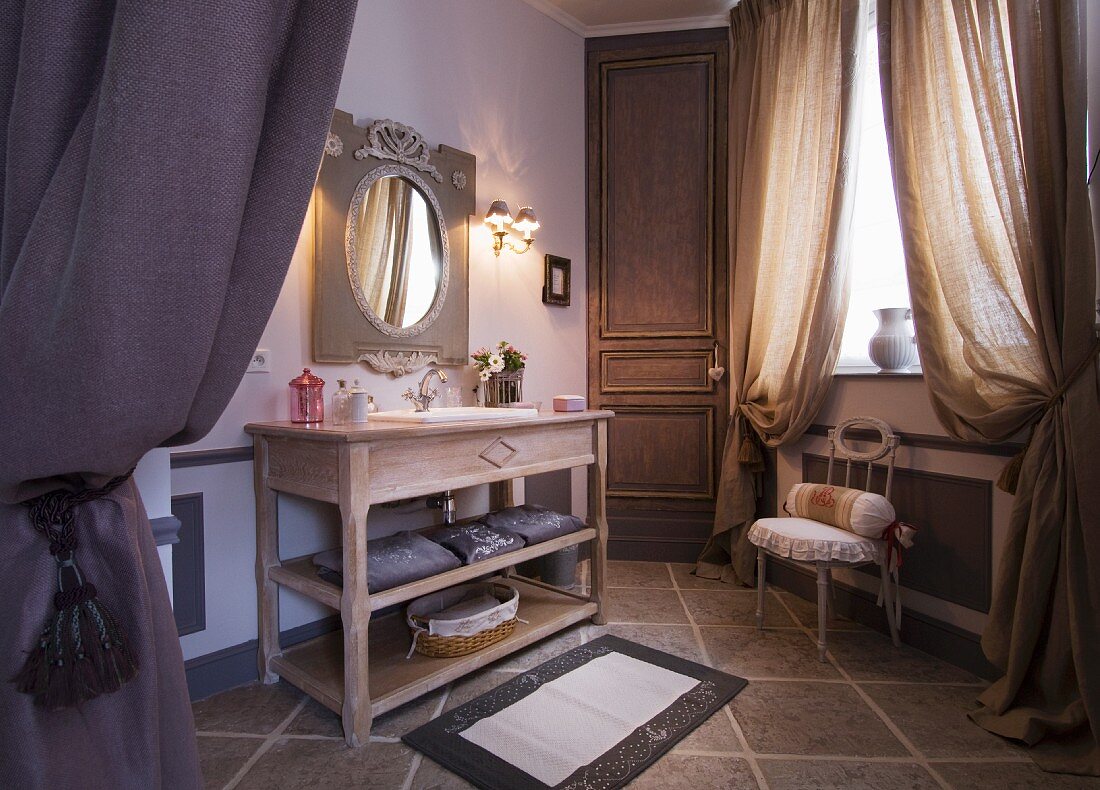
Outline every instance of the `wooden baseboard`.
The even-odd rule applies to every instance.
[[[906,609],[903,614],[902,642],[969,671],[978,676],[991,681],[1000,675],[985,657],[981,649],[979,635],[917,611]],[[836,610],[841,616],[886,634],[888,629],[884,610],[877,605],[875,596],[863,590],[834,580]],[[817,603],[816,577],[813,571],[770,557],[767,567],[767,580],[802,598]]]
[[[624,560],[695,563],[706,542],[647,536],[618,535],[608,537],[608,558],[612,560]]]
[[[184,661],[189,694],[192,701],[203,699],[217,693],[258,680],[257,659],[258,640],[252,640]],[[280,644],[285,647],[300,643],[340,628],[341,621],[338,615],[322,619],[280,632]]]

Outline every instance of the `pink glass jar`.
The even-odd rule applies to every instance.
[[[289,390],[291,421],[297,423],[319,423],[324,421],[324,405],[323,388],[325,383],[323,379],[311,373],[310,369],[305,368],[302,374],[289,382]]]

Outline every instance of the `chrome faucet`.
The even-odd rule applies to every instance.
[[[431,366],[418,385],[418,392],[409,387],[401,397],[412,402],[416,412],[430,412],[430,404],[438,395],[437,390],[429,387],[430,381],[433,374],[437,376],[441,384],[447,382],[447,376],[443,371]]]

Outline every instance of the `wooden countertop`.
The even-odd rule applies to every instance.
[[[614,412],[609,410],[587,410],[576,412],[540,411],[536,417],[519,417],[508,419],[471,420],[455,422],[422,424],[401,423],[379,421],[337,426],[329,422],[306,424],[287,421],[256,422],[245,424],[244,429],[248,434],[313,440],[324,442],[352,443],[391,438],[410,438],[464,433],[497,429],[532,427],[607,419],[614,417]]]

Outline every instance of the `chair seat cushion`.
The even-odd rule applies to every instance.
[[[749,530],[748,537],[750,542],[777,556],[805,562],[834,561],[854,563],[861,562],[879,562],[884,545],[882,541],[870,539],[845,530],[805,518],[790,517],[786,518],[767,518],[756,521]]]

